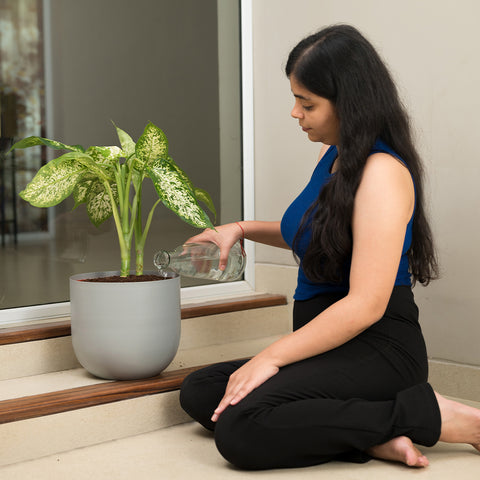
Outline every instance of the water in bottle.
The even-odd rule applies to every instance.
[[[161,274],[168,270],[172,270],[182,276],[204,279],[208,279],[226,282],[239,279],[244,272],[246,261],[245,253],[240,242],[234,244],[229,253],[228,261],[226,267],[223,271],[219,269],[220,249],[216,244],[209,242],[202,243],[190,243],[182,245],[170,252],[163,250],[156,253],[154,257],[154,263]]]

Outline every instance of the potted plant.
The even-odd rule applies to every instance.
[[[75,202],[75,208],[84,203],[91,222],[97,227],[113,215],[120,248],[121,266],[118,272],[96,272],[71,276],[70,281],[72,340],[77,359],[91,373],[102,378],[119,379],[144,378],[158,374],[171,362],[178,348],[180,333],[180,285],[178,276],[171,274],[165,277],[144,274],[144,247],[156,207],[161,202],[189,224],[199,228],[213,228],[213,224],[198,202],[202,201],[215,215],[215,210],[210,196],[205,190],[196,188],[168,154],[168,142],[163,130],[149,122],[137,142],[121,129],[115,126],[121,146],[92,146],[86,149],[78,145],[70,145],[36,136],[26,138],[14,144],[10,150],[42,145],[67,152],[41,167],[33,179],[19,195],[35,207],[52,207],[72,195]],[[150,208],[146,221],[142,223],[142,185],[146,178],[151,179],[159,198]],[[132,242],[135,246],[135,272],[131,269]]]

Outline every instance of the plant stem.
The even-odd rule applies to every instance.
[[[136,275],[138,276],[143,274],[143,270],[144,264],[143,266],[144,258],[144,252],[143,248],[141,249],[136,249]]]
[[[136,192],[135,198],[133,203],[133,207],[135,210],[135,215],[133,227],[134,227],[135,246],[136,256],[136,275],[142,275],[144,266],[144,246],[139,240],[142,236],[142,219],[141,204],[142,202],[137,200],[137,197],[141,197],[142,192],[141,183]]]
[[[105,181],[104,184],[109,196],[112,208],[113,215],[118,237],[119,241],[120,250],[121,258],[121,271],[120,275],[123,277],[127,277],[129,273],[130,269],[130,252],[131,240],[129,243],[128,238],[125,238],[122,226],[121,216],[118,211],[116,203],[108,181]]]
[[[143,273],[144,259],[144,249],[147,237],[152,220],[154,211],[157,206],[162,200],[158,199],[153,206],[150,211],[148,215],[144,230],[142,233],[141,226],[141,221],[138,228],[135,233],[136,257],[136,274],[139,275]]]

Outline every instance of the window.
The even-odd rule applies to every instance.
[[[40,135],[61,140],[66,144],[99,145],[119,144],[111,120],[136,140],[149,120],[163,129],[169,138],[171,155],[192,179],[195,185],[210,192],[218,211],[217,224],[249,217],[252,207],[252,178],[245,182],[243,178],[251,175],[252,132],[250,107],[251,97],[249,44],[240,45],[240,13],[243,17],[244,39],[249,39],[250,1],[228,0],[139,0],[135,2],[114,0],[43,0],[2,0],[0,4],[2,23],[1,33],[0,90],[3,99],[11,90],[21,97],[16,108],[1,116],[16,126],[15,136]],[[8,172],[16,181],[18,233],[16,245],[12,225],[5,223],[5,245],[0,247],[0,323],[68,314],[68,277],[75,273],[119,269],[119,253],[113,224],[108,221],[98,229],[90,224],[83,206],[74,210],[68,201],[47,210],[33,208],[18,198],[18,194],[46,158],[47,153],[39,148],[16,152],[13,160],[4,156],[2,165],[13,163],[15,169]],[[167,209],[158,207],[145,250],[145,265],[158,248],[172,249],[197,231],[180,221]],[[183,298],[234,289],[240,291],[251,288],[248,281],[183,289]],[[6,73],[14,61],[23,63],[17,67],[29,96],[15,86],[9,90]],[[15,39],[20,30],[30,32],[23,47]],[[243,183],[248,191],[249,204],[242,201]],[[29,48],[28,55],[17,55],[14,48]],[[181,286],[192,287],[196,282],[184,281]],[[254,259],[249,250],[249,267]],[[241,66],[241,50],[244,57],[243,72]],[[28,63],[27,80],[23,69]],[[7,212],[13,213],[11,200]],[[152,188],[146,197],[155,195]]]

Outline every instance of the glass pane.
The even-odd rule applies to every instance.
[[[2,146],[10,137],[21,138],[27,135],[43,135],[69,144],[94,145],[119,145],[112,121],[136,140],[149,120],[162,128],[169,139],[170,154],[197,186],[210,192],[217,210],[217,224],[242,218],[241,155],[239,11],[239,0],[135,0],[49,0],[44,11],[40,0],[0,0],[0,76],[3,107],[15,92],[16,106],[7,108],[7,124],[2,120]],[[15,157],[3,155],[3,184],[10,186],[3,202],[10,218],[16,212],[18,232],[16,245],[12,222],[5,222],[4,244],[0,249],[0,308],[7,308],[68,301],[68,276],[77,273],[120,269],[120,253],[112,218],[97,228],[90,223],[83,205],[72,211],[73,201],[69,199],[56,207],[45,209],[31,207],[17,196],[14,207],[10,177],[15,179],[14,191],[21,191],[39,166],[47,160],[45,149],[36,148],[15,152]],[[145,250],[145,270],[153,270],[152,255],[159,249],[172,249],[199,231],[184,223],[165,207],[159,206],[156,210]],[[153,187],[146,182],[144,188],[144,217],[156,198]],[[4,126],[16,126],[15,134],[4,135]],[[200,283],[186,280],[182,286]],[[42,54],[44,42],[46,47],[44,59]]]

